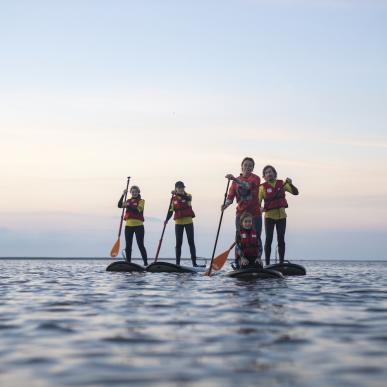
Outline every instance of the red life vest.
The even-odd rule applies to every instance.
[[[236,211],[237,215],[240,215],[244,212],[249,212],[255,217],[261,215],[260,207],[258,199],[258,192],[260,184],[260,178],[252,172],[249,176],[245,177],[241,175],[237,178],[246,184],[246,189],[241,189],[235,181],[233,181],[227,199],[233,201],[234,197],[236,197],[237,204]],[[241,196],[242,193],[246,194],[246,196]]]
[[[275,187],[274,187],[268,182],[263,183],[262,185],[265,191],[264,206],[264,210],[269,210],[283,208],[287,208],[288,206],[285,196],[284,184],[282,180],[276,180]]]
[[[127,208],[124,216],[124,220],[133,219],[144,221],[143,211],[139,212],[137,208],[141,199],[141,198],[137,197],[139,198],[132,198],[128,200],[127,200],[126,204],[131,206],[133,208]]]
[[[258,237],[256,231],[253,229],[248,230],[244,229],[239,230],[240,240],[240,247],[245,258],[257,258],[259,254],[259,246]]]
[[[174,219],[174,220],[186,217],[190,217],[194,218],[195,216],[191,206],[189,205],[187,200],[186,199],[182,199],[179,195],[175,195],[173,199]]]

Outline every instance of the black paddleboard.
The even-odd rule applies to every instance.
[[[291,263],[287,261],[285,261],[282,265],[278,263],[266,266],[265,265],[265,269],[275,270],[281,272],[283,275],[288,276],[295,276],[306,275],[306,268],[301,265]]]
[[[272,270],[264,268],[248,268],[244,269],[240,269],[227,273],[227,276],[234,278],[253,278],[260,279],[279,278],[283,278],[283,275],[279,272],[275,270]]]
[[[106,268],[106,271],[119,272],[142,272],[146,271],[146,268],[137,264],[133,263],[130,263],[126,261],[116,261],[112,263]]]
[[[157,273],[200,273],[205,271],[207,269],[204,267],[192,267],[182,266],[167,262],[158,261],[158,262],[151,263],[146,269],[148,272]]]

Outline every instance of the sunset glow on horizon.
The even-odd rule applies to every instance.
[[[225,190],[227,173],[239,174],[241,160],[246,156],[254,157],[255,173],[262,177],[262,169],[267,163],[276,166],[280,178],[291,177],[301,194],[289,197],[287,240],[287,256],[296,259],[385,259],[384,245],[387,234],[387,111],[387,76],[385,70],[387,62],[387,4],[380,1],[263,1],[246,0],[181,2],[177,1],[117,2],[12,2],[4,5],[0,21],[2,41],[0,83],[0,114],[1,153],[0,256],[107,256],[116,237],[120,214],[117,203],[129,175],[133,184],[140,185],[145,202],[145,243],[152,257],[159,239],[174,181],[183,180],[193,197],[195,236],[199,257],[211,255]],[[228,248],[234,237],[234,205],[225,212],[218,250]],[[168,226],[162,255],[174,257],[174,233],[172,220]],[[188,256],[187,242],[184,238],[183,255]]]

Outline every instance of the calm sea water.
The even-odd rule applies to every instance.
[[[387,377],[387,262],[303,262],[309,273],[304,277],[248,281],[228,278],[221,275],[211,278],[199,275],[110,273],[105,271],[108,260],[0,260],[0,386],[103,386],[108,385],[219,386],[251,385],[278,386],[385,386]]]

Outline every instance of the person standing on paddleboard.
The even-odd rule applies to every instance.
[[[292,179],[288,178],[285,181],[277,180],[277,171],[273,166],[268,165],[263,168],[263,178],[265,179],[265,183],[260,186],[258,199],[260,204],[264,201],[264,205],[263,210],[265,214],[265,230],[266,238],[264,247],[265,255],[265,261],[266,265],[270,265],[271,246],[273,238],[274,228],[276,226],[279,258],[280,264],[284,264],[285,250],[285,241],[286,221],[287,215],[285,210],[288,206],[285,196],[285,192],[288,192],[294,195],[298,195],[299,193],[298,189],[292,184]]]
[[[238,178],[234,177],[232,174],[228,174],[224,177],[233,181],[228,193],[225,204],[221,208],[222,212],[224,210],[233,203],[235,197],[237,202],[236,213],[236,221],[235,219],[236,230],[239,230],[240,226],[240,218],[243,212],[249,212],[253,217],[253,226],[257,233],[259,240],[261,240],[262,220],[260,206],[258,200],[258,192],[261,180],[260,177],[252,173],[254,169],[255,163],[253,159],[249,157],[245,157],[242,161],[241,166],[241,173]]]
[[[118,202],[118,208],[126,208],[124,219],[126,221],[125,230],[125,239],[126,243],[125,252],[125,257],[128,262],[131,262],[132,248],[133,236],[135,233],[137,243],[145,266],[147,266],[147,253],[144,244],[144,238],[145,232],[143,223],[144,221],[144,215],[143,217],[145,203],[144,199],[141,198],[139,186],[132,186],[130,189],[131,198],[127,200],[123,204],[124,197],[127,192],[126,188]]]
[[[240,227],[236,234],[236,251],[235,264],[233,267],[236,269],[248,268],[253,267],[262,267],[261,254],[262,256],[262,244],[260,240],[256,231],[253,226],[253,215],[245,211],[240,217]]]
[[[195,216],[191,204],[193,196],[185,192],[185,184],[181,181],[177,181],[175,184],[175,190],[172,191],[172,195],[171,206],[167,215],[166,222],[171,218],[174,212],[176,244],[176,265],[180,265],[182,243],[184,230],[186,231],[191,257],[192,263],[195,268],[199,266],[196,261],[196,249],[194,241],[194,230],[193,219]]]

